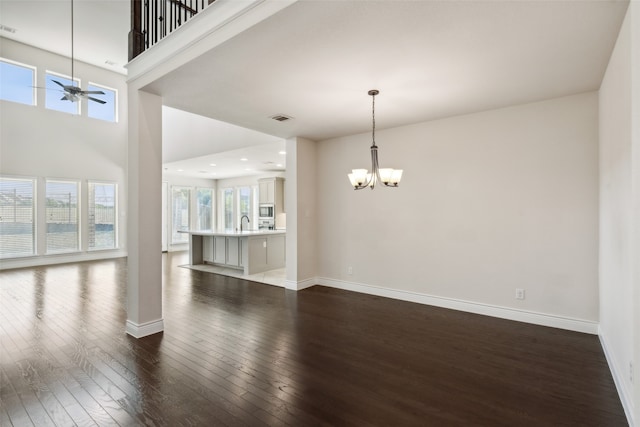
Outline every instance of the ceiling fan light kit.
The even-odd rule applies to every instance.
[[[398,187],[402,176],[403,170],[399,169],[385,168],[380,169],[378,161],[378,148],[375,141],[375,96],[379,94],[378,90],[373,89],[368,92],[368,95],[372,96],[372,141],[371,152],[372,168],[370,173],[367,169],[353,169],[351,173],[347,175],[355,191],[369,187],[373,189],[378,181],[388,187]]]

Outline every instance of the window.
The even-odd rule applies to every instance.
[[[88,249],[113,249],[117,247],[117,185],[112,183],[108,183],[88,182]]]
[[[0,99],[30,105],[35,105],[35,68],[4,59],[0,59]]]
[[[234,211],[233,202],[233,189],[229,188],[222,190],[223,222],[223,229],[234,229],[233,220],[233,215]]]
[[[74,85],[80,87],[80,79],[74,79],[75,84],[68,78],[48,72],[45,75],[46,99],[45,104],[46,108],[72,114],[79,114],[80,110],[79,109],[80,101],[71,101],[66,99],[64,89],[59,85]]]
[[[87,101],[88,115],[89,117],[111,122],[117,122],[117,90],[91,83],[89,83],[87,91],[100,91],[104,92],[104,95],[88,95],[90,96],[107,102],[104,104],[89,100]]]
[[[208,230],[213,229],[213,190],[206,188],[198,188],[196,191],[196,230]]]
[[[237,220],[239,225],[242,217],[246,214],[250,221],[251,219],[251,187],[240,187],[237,189],[238,199],[238,215]]]
[[[0,258],[7,258],[19,256],[35,255],[35,179],[16,179],[0,177]]]
[[[179,243],[188,243],[189,239],[189,235],[186,233],[179,233],[190,228],[189,224],[190,212],[190,203],[191,189],[187,187],[177,187],[172,187],[172,244]]]
[[[253,205],[252,214],[252,221],[254,225],[256,226],[251,228],[258,228],[259,218],[259,192],[258,187],[259,186],[255,185],[251,187],[253,192],[253,196],[252,201]]]
[[[46,228],[46,253],[61,253],[79,251],[79,245],[80,236],[79,227],[79,183],[76,181],[67,181],[47,180],[45,194],[46,202],[45,206]]]

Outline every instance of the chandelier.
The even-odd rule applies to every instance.
[[[379,94],[379,90],[369,90],[368,95],[372,96],[372,140],[371,153],[372,169],[370,173],[367,169],[353,169],[352,173],[348,174],[349,179],[355,190],[363,189],[367,187],[373,189],[379,181],[384,185],[390,187],[397,187],[401,179],[403,170],[399,169],[395,170],[391,168],[379,168],[378,157],[378,148],[375,141],[375,96]]]

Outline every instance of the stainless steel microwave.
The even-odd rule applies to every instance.
[[[273,218],[274,216],[274,205],[272,204],[260,204],[259,207],[259,218]]]

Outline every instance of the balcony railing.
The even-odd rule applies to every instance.
[[[131,30],[129,34],[129,60],[131,60],[147,49],[178,28],[215,0],[131,0]]]

